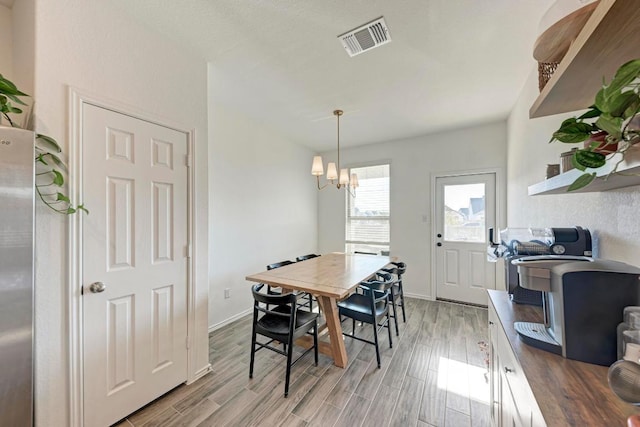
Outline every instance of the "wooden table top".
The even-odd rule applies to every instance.
[[[489,290],[489,297],[494,306],[512,349],[520,363],[540,409],[548,426],[626,426],[627,416],[640,413],[640,409],[619,399],[608,387],[607,376],[607,367],[566,359],[561,356],[532,347],[522,342],[513,326],[514,321],[542,322],[542,312],[540,307],[513,303],[506,292]]]
[[[357,254],[331,253],[278,268],[247,276],[245,280],[307,292],[317,295],[340,299],[349,295],[358,284],[389,263],[391,258],[384,256],[377,256]]]

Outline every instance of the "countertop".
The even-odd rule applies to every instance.
[[[610,389],[607,382],[607,367],[571,360],[530,346],[522,342],[513,326],[514,321],[542,322],[542,309],[538,307],[513,303],[506,292],[489,290],[489,298],[495,308],[502,327],[520,364],[548,426],[626,426],[628,416],[640,413],[640,409],[619,399]]]

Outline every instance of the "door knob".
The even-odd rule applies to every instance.
[[[443,243],[439,242],[437,244],[438,247],[442,246],[442,244]]]
[[[99,293],[103,292],[106,288],[106,286],[104,283],[100,282],[93,282],[89,287],[90,291],[93,293]]]

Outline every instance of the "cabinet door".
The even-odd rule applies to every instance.
[[[489,304],[488,317],[488,326],[490,361],[489,367],[490,377],[490,392],[491,418],[492,426],[496,427],[500,427],[500,378],[499,369],[498,344],[496,330],[499,326],[498,325],[497,315],[492,304]]]

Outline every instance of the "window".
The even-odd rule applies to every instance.
[[[390,195],[389,164],[352,168],[350,173],[357,173],[359,184],[355,199],[347,192],[346,232],[345,245],[345,251],[350,254],[356,251],[380,254],[384,252],[388,254],[390,238]]]

